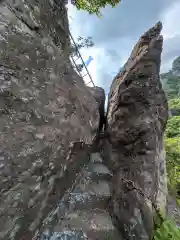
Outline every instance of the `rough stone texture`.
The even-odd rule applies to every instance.
[[[118,231],[115,226],[114,226],[108,211],[108,202],[111,194],[110,189],[112,174],[102,163],[102,159],[100,154],[97,152],[93,152],[95,153],[91,154],[90,161],[87,165],[82,168],[81,171],[77,177],[73,187],[71,190],[63,200],[61,200],[56,209],[51,215],[51,217],[47,218],[47,222],[41,235],[40,240],[77,239],[101,240],[105,239],[110,240],[120,240],[122,239]]]
[[[124,239],[150,239],[153,227],[153,209],[150,201],[136,190],[139,189],[164,211],[166,204],[166,179],[165,156],[163,144],[163,135],[168,115],[168,108],[166,98],[159,79],[159,74],[163,39],[160,35],[162,27],[161,23],[159,22],[142,36],[134,48],[130,57],[122,70],[114,79],[109,93],[107,119],[107,131],[110,139],[106,141],[105,150],[106,161],[109,166],[113,170],[114,174],[112,186],[112,211],[114,219],[119,229],[123,234]]]
[[[103,128],[104,123],[105,125],[105,108],[104,110],[105,102],[105,93],[104,89],[100,88],[102,87],[97,87],[97,86],[95,87],[91,87],[89,88],[91,92],[96,100],[97,104],[98,103],[100,116],[99,129],[99,133]]]
[[[55,4],[55,0],[30,0],[9,0],[0,2],[0,120],[0,236],[1,240],[31,240],[42,224],[44,218],[62,196],[67,188],[71,187],[73,180],[80,168],[88,158],[88,148],[96,134],[99,122],[98,106],[93,96],[82,80],[74,71],[68,59],[68,47],[69,43],[67,14],[63,1],[56,1],[59,5]]]

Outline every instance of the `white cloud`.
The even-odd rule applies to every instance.
[[[165,72],[169,71],[172,67],[172,63],[174,59],[180,55],[180,43],[179,45],[180,37],[180,29],[179,25],[180,21],[180,2],[176,2],[171,5],[161,14],[160,18],[163,24],[163,28],[162,32],[164,39],[164,47],[163,51],[162,58],[161,72]]]
[[[167,39],[177,37],[175,36],[180,35],[180,29],[179,25],[180,21],[180,2],[176,2],[167,9],[161,16],[161,17],[163,24],[163,29],[162,33],[164,37],[165,41]]]
[[[100,55],[101,55],[101,51],[103,51],[103,49],[94,47],[92,47],[88,49],[85,48],[81,49],[80,53],[81,53],[83,60],[86,61],[90,55],[91,57],[92,55],[93,59],[87,67],[88,70],[92,78],[95,85],[99,85],[97,75],[98,67],[100,63],[98,60]],[[78,37],[79,36],[83,36],[83,34],[81,31],[82,26],[78,21],[78,14],[83,14],[82,10],[80,13],[72,4],[68,4],[68,12],[69,20],[70,30],[73,36],[73,37],[75,41]],[[91,81],[88,75],[83,78],[86,84]],[[86,74],[86,70],[84,69],[83,68],[82,75],[84,75]],[[81,63],[81,62],[80,58],[78,62],[77,60],[77,63]],[[92,84],[87,84],[90,86],[92,86]]]
[[[101,53],[102,50],[103,52],[103,49],[94,47],[93,47],[89,49],[82,49],[81,52],[82,58],[83,58],[85,62],[86,61],[90,55],[91,57],[92,55],[93,59],[87,67],[88,70],[92,78],[95,85],[99,85],[97,73],[98,69],[100,66],[100,62],[98,60]],[[85,77],[84,78],[84,79],[86,83],[90,81],[89,77],[87,76]],[[85,68],[83,72],[84,74],[86,73]]]
[[[102,19],[97,19],[97,17],[88,15],[86,12],[77,10],[73,5],[69,4],[68,9],[71,33],[75,39],[79,36],[87,37],[91,36],[95,42],[95,46],[91,48],[81,50],[82,55],[85,62],[90,55],[94,58],[88,66],[89,71],[95,84],[103,87],[107,93],[112,80],[116,73],[127,60],[134,46],[141,34],[154,24],[160,19],[163,23],[163,27],[164,45],[162,59],[161,72],[167,71],[171,68],[173,59],[180,55],[180,30],[179,26],[180,20],[180,4],[179,0],[162,0],[156,1],[154,0],[148,1],[148,9],[143,0],[137,0],[136,4],[129,0],[126,0],[120,4],[115,9],[107,8],[104,11],[104,15]],[[84,79],[86,83],[90,80],[87,75]],[[137,14],[133,14],[135,10]]]

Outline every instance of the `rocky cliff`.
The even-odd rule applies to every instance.
[[[163,144],[163,134],[168,116],[168,110],[166,98],[159,78],[160,60],[161,56],[163,39],[160,33],[162,27],[161,23],[157,23],[154,27],[147,31],[139,40],[134,48],[130,57],[122,70],[114,79],[109,93],[107,119],[107,130],[109,137],[105,149],[105,155],[107,158],[107,163],[114,173],[112,188],[112,210],[116,224],[123,234],[124,239],[142,239],[150,239],[153,228],[153,214],[154,210],[151,202],[156,203],[165,213],[166,201],[166,178],[165,155]]]
[[[151,29],[140,38],[123,70],[114,80],[110,90],[105,134],[99,144],[100,135],[105,121],[104,114],[104,90],[98,87],[88,88],[74,70],[69,59],[69,34],[67,12],[64,1],[46,0],[35,1],[17,0],[5,0],[0,2],[1,25],[0,32],[0,137],[0,240],[16,240],[98,239],[148,239],[152,232],[153,226],[153,218],[151,201],[137,191],[134,187],[139,189],[155,203],[161,202],[163,209],[166,203],[165,193],[166,189],[163,143],[163,133],[167,118],[167,104],[159,79],[160,58],[162,49],[162,37],[159,36],[161,28],[160,23]],[[131,190],[126,189],[127,183]]]
[[[67,12],[63,2],[59,0],[57,5],[54,1],[14,1],[8,0],[0,2],[1,27],[0,32],[1,36],[0,41],[0,141],[0,220],[0,239],[23,239],[30,240],[35,236],[45,217],[57,203],[64,193],[72,184],[80,168],[88,159],[88,152],[99,126],[99,119],[98,106],[92,94],[81,79],[73,69],[68,58],[68,44],[69,46]]]

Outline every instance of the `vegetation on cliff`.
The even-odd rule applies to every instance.
[[[166,155],[167,164],[168,182],[168,188],[170,193],[176,194],[177,198],[177,203],[180,197],[178,193],[180,190],[180,188],[178,192],[178,186],[180,187],[180,147],[179,141],[180,143],[180,137],[176,137],[170,138],[165,137]]]
[[[99,16],[101,15],[100,13],[100,9],[106,7],[108,5],[113,6],[111,7],[115,7],[120,1],[121,0],[92,0],[86,1],[88,0],[76,0],[74,4],[76,5],[77,9],[79,9],[80,11],[80,9],[88,11],[90,14],[94,14],[94,13]]]
[[[170,116],[166,126],[165,137],[166,159],[168,179],[168,188],[170,193],[176,194],[177,202],[178,203],[180,203],[180,78],[179,73],[180,65],[179,58],[180,60],[179,56],[178,58],[174,60],[172,68],[172,70],[167,73],[161,75],[161,80],[168,99],[168,103],[170,111]]]
[[[175,222],[168,219],[166,220],[164,220],[160,227],[157,229],[154,235],[153,240],[168,240],[170,239],[175,240],[179,240],[180,238],[180,229],[177,228]]]
[[[167,96],[170,112],[170,116],[166,126],[165,137],[166,160],[167,171],[168,179],[168,189],[169,193],[176,196],[177,205],[180,205],[180,78],[179,74],[180,66],[180,57],[173,62],[172,70],[167,73],[161,74],[161,78],[162,84]],[[180,238],[180,228],[177,228],[175,221],[168,219],[164,219],[159,225],[156,229],[152,240],[170,240],[168,239],[179,240]]]

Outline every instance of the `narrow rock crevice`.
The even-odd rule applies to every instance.
[[[88,87],[93,95],[99,107],[98,107],[100,119],[99,120],[99,126],[97,136],[98,134],[97,138],[98,137],[100,133],[104,130],[105,118],[105,92],[103,88],[95,86],[97,87]]]

